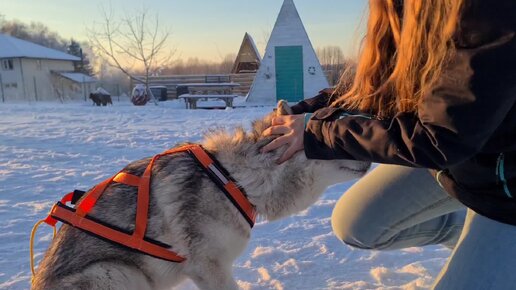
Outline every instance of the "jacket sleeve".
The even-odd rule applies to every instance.
[[[380,120],[348,115],[338,108],[327,108],[317,111],[308,123],[305,133],[305,153],[309,159],[352,159],[409,166],[442,169],[469,159],[481,150],[515,104],[516,94],[516,44],[515,29],[516,1],[508,0],[480,1],[472,9],[466,12],[464,17],[471,17],[472,21],[461,22],[457,41],[457,48],[452,60],[446,66],[441,78],[428,94],[424,96],[417,113],[401,113],[388,120]],[[490,11],[492,15],[479,14],[484,9],[506,9],[501,12]],[[484,2],[498,7],[482,7]]]
[[[312,98],[304,100],[293,106],[291,108],[294,114],[313,113],[318,110],[322,108],[328,107],[332,103],[333,99],[332,95],[335,90],[331,88],[327,88],[321,91],[320,91],[318,95]]]

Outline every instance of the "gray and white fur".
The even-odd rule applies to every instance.
[[[244,251],[250,238],[251,228],[242,215],[190,156],[185,153],[159,158],[153,169],[149,215],[146,236],[173,246],[172,250],[186,258],[185,262],[177,264],[154,258],[99,239],[67,225],[63,225],[42,260],[33,281],[32,289],[132,289],[136,290],[155,289],[170,289],[186,278],[191,278],[200,289],[239,289],[232,275],[232,262]],[[269,220],[275,220],[295,213],[305,209],[315,202],[328,186],[363,176],[369,167],[370,163],[346,160],[336,161],[308,160],[302,152],[280,166],[275,163],[285,148],[263,155],[259,150],[273,139],[261,137],[263,131],[271,124],[272,115],[254,122],[252,131],[248,132],[241,128],[232,133],[223,131],[207,134],[201,144],[224,166],[248,195],[249,200],[254,204],[259,215]],[[115,183],[109,186],[92,211],[90,216],[131,232],[134,226],[137,191],[135,187]],[[148,164],[149,158],[128,164],[125,171],[140,176]],[[289,114],[291,109],[283,102],[279,102],[277,114]]]

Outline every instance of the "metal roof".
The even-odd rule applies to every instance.
[[[97,82],[97,80],[95,78],[82,73],[74,72],[58,72],[58,74],[77,83],[90,83]]]

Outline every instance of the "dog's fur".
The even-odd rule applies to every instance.
[[[148,226],[146,235],[150,238],[172,245],[175,252],[186,258],[185,262],[178,264],[154,258],[99,239],[67,225],[63,225],[40,265],[32,285],[34,289],[169,289],[186,278],[191,278],[200,289],[239,289],[232,276],[232,263],[244,250],[250,238],[250,228],[245,219],[193,159],[185,153],[175,155],[162,157],[154,166],[153,173]],[[205,149],[212,153],[246,192],[250,200],[256,207],[258,214],[271,221],[300,211],[313,204],[329,185],[360,177],[368,170],[370,163],[354,161],[326,161],[308,160],[302,153],[279,166],[275,163],[285,148],[262,155],[259,150],[272,139],[261,137],[263,131],[271,125],[271,115],[262,120],[255,121],[251,133],[239,128],[233,133],[222,131],[208,134],[202,143]],[[129,231],[134,229],[135,212],[137,192],[136,188],[120,184],[111,184],[100,199],[90,215],[96,218]],[[127,172],[141,176],[150,159],[133,162],[125,168]],[[288,114],[290,108],[284,103],[280,103],[277,114]]]

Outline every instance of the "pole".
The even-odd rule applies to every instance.
[[[84,101],[87,102],[86,92],[85,87],[85,78],[83,73],[82,78],[82,90],[84,98]],[[81,59],[82,57],[82,48],[81,50]]]
[[[36,79],[35,75],[33,78],[34,84],[34,90],[35,96],[35,100],[38,101],[37,86]]]
[[[2,102],[5,103],[4,89],[3,88],[2,76],[0,73],[0,89],[2,96]]]
[[[24,97],[27,101],[28,100],[27,96],[26,87],[25,79],[24,75],[23,68],[22,58],[19,58],[20,70],[21,77],[22,81],[23,91]]]

